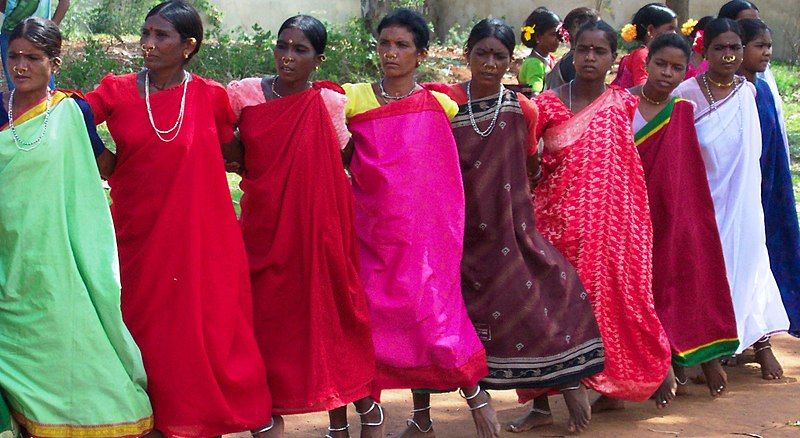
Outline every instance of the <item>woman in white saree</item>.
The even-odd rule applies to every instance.
[[[752,345],[764,379],[782,378],[783,370],[771,350],[769,335],[788,330],[789,322],[777,285],[771,271],[768,257],[760,190],[761,184],[760,160],[761,148],[760,124],[756,107],[754,86],[735,74],[743,59],[743,50],[738,23],[726,18],[719,18],[709,23],[705,30],[704,55],[709,62],[709,70],[704,74],[685,81],[675,90],[675,94],[695,103],[695,124],[705,164],[725,259],[728,280],[731,287],[740,345],[738,353]]]

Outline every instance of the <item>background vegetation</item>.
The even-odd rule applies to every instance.
[[[58,77],[59,86],[86,91],[92,90],[102,77],[109,72],[120,74],[136,71],[142,67],[138,42],[139,29],[148,10],[157,4],[159,0],[99,0],[94,2],[76,2],[61,27],[67,39],[64,56],[65,63]],[[223,15],[210,0],[192,0],[203,16],[206,26],[206,38],[200,51],[190,66],[191,71],[224,84],[232,80],[261,75],[274,71],[272,52],[275,36],[272,32],[256,25],[249,29],[222,30],[220,26]],[[329,39],[326,60],[315,76],[339,82],[357,82],[373,80],[381,75],[375,48],[375,39],[368,30],[370,18],[357,18],[343,25],[328,25]],[[796,65],[775,62],[773,68],[779,88],[784,99],[788,133],[790,138],[792,164],[797,198],[800,199],[800,100],[800,68]],[[461,49],[471,26],[455,26],[446,33],[438,33],[441,40],[431,48],[432,56],[420,68],[420,81],[454,81],[458,70],[464,71]],[[361,1],[378,4],[381,11],[400,6],[413,7],[426,14],[427,8],[425,0]],[[231,186],[236,201],[240,195],[236,176],[231,176]],[[596,6],[601,10],[608,7],[607,2],[598,0]],[[113,148],[110,137],[102,128],[101,133]],[[526,52],[520,49],[516,56],[527,56]]]

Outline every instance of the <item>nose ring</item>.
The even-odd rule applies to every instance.
[[[383,56],[387,59],[394,59],[398,56],[396,54],[392,53],[387,53]]]
[[[149,54],[153,49],[154,51],[154,46],[147,46],[143,44],[141,47],[142,51],[146,54]]]
[[[12,69],[17,75],[21,75],[27,72],[29,68],[23,67],[14,66]]]
[[[735,55],[724,55],[722,58],[723,61],[728,63],[733,62],[737,59],[737,56]]]
[[[295,60],[291,57],[287,57],[283,56],[285,57],[281,57],[281,62],[282,60],[283,65],[287,65]]]

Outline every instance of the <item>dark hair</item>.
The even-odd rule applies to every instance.
[[[742,44],[746,45],[759,36],[766,33],[771,33],[771,29],[766,24],[766,23],[759,19],[744,19],[737,22],[740,27],[741,32]]]
[[[53,59],[59,57],[61,53],[62,43],[62,36],[58,26],[53,21],[38,17],[29,17],[22,21],[14,28],[9,36],[9,43],[14,40],[22,38],[30,42],[37,48],[46,54],[48,58]]]
[[[678,34],[669,32],[659,35],[651,41],[648,47],[649,50],[647,59],[648,63],[652,57],[660,50],[668,47],[680,49],[685,55],[688,62],[691,56],[691,49],[686,39],[679,35]]]
[[[536,36],[558,27],[561,22],[558,16],[552,11],[544,7],[538,7],[525,19],[523,26],[525,27],[529,26],[534,27],[534,33],[530,40],[526,40],[524,36],[525,32],[521,32],[520,40],[527,48],[535,48],[537,44]]]
[[[181,37],[182,41],[192,38],[196,39],[196,47],[188,56],[187,61],[191,59],[199,50],[202,42],[204,33],[202,21],[196,9],[182,0],[168,0],[157,5],[148,12],[145,19],[158,15],[171,23]]]
[[[665,5],[661,3],[649,3],[638,10],[633,16],[631,22],[636,28],[636,41],[644,42],[647,32],[648,26],[658,27],[668,23],[677,18],[677,14]]]
[[[419,13],[413,10],[406,8],[399,8],[386,15],[378,24],[377,31],[379,33],[385,28],[395,26],[403,27],[413,34],[415,45],[418,51],[426,50],[429,46],[430,32],[425,18]]]
[[[600,20],[598,12],[594,9],[586,7],[580,7],[572,10],[566,15],[563,21],[563,26],[568,32],[576,25],[581,26],[587,22]]]
[[[470,33],[465,46],[465,51],[468,55],[478,42],[486,38],[493,37],[499,40],[509,51],[509,56],[513,56],[515,44],[515,35],[513,30],[504,20],[497,18],[486,18],[475,24]]]
[[[699,30],[704,30],[708,23],[716,18],[716,17],[708,15],[710,16],[705,16],[699,19],[697,23],[694,27],[690,35],[691,41],[693,42],[696,35]]]
[[[731,19],[725,18],[716,18],[707,24],[704,30],[704,48],[708,49],[712,41],[719,36],[727,32],[733,32],[742,38],[741,28],[737,22]]]
[[[575,40],[576,44],[584,32],[598,30],[603,32],[606,39],[612,52],[616,54],[618,46],[617,32],[609,24],[602,20],[599,20],[595,22],[587,22],[581,27],[577,33]]]
[[[314,17],[300,14],[289,18],[282,24],[278,32],[278,36],[285,30],[291,28],[300,30],[310,42],[317,55],[323,54],[327,43],[327,32],[324,24]]]
[[[724,4],[720,9],[718,14],[718,18],[727,18],[732,20],[736,20],[736,18],[742,11],[749,10],[759,10],[756,5],[749,1],[743,0],[733,0]]]

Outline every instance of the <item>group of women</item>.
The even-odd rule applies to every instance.
[[[414,407],[401,437],[432,436],[431,394],[458,390],[465,399],[480,438],[499,436],[500,427],[487,390],[516,389],[521,403],[533,399],[531,411],[505,427],[516,433],[553,422],[547,396],[561,393],[569,410],[568,431],[585,430],[593,413],[622,407],[622,401],[654,398],[660,408],[670,403],[691,366],[701,365],[712,396],[720,395],[728,384],[719,360],[753,345],[765,379],[783,376],[767,337],[800,324],[798,226],[775,94],[758,75],[769,67],[771,32],[761,21],[718,18],[706,24],[703,51],[709,70],[683,82],[692,55],[684,38],[668,31],[647,41],[645,83],[626,89],[604,82],[617,54],[617,33],[594,15],[569,28],[574,78],[531,99],[502,85],[513,58],[515,31],[499,18],[477,22],[464,47],[471,80],[453,85],[417,83],[414,74],[428,53],[429,29],[423,17],[407,8],[391,12],[378,25],[377,50],[384,76],[372,83],[343,84],[308,79],[325,58],[326,30],[317,19],[302,14],[289,19],[279,28],[274,53],[277,74],[231,82],[227,88],[185,70],[204,39],[200,15],[182,0],[169,0],[150,10],[141,29],[142,72],[108,76],[89,94],[48,90],[48,80],[60,65],[61,36],[54,23],[36,17],[23,21],[10,37],[9,60],[15,90],[2,97],[8,115],[0,135],[0,385],[0,426],[9,430],[12,416],[28,437],[212,437],[248,429],[256,437],[283,437],[283,415],[328,411],[330,438],[349,437],[347,405],[354,404],[363,438],[385,436],[381,390],[412,389]],[[242,173],[241,221],[236,221],[224,170]],[[105,121],[117,147],[114,153],[106,149],[93,127]],[[110,214],[101,184],[101,175],[112,186]],[[590,406],[586,387],[602,395]],[[535,27],[522,30],[535,39]]]

